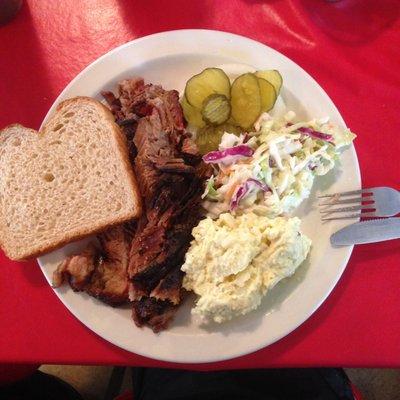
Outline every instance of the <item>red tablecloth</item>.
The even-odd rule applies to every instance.
[[[211,1],[157,0],[130,1],[116,0],[65,0],[61,1],[25,0],[22,10],[10,24],[0,28],[0,127],[16,121],[37,129],[50,106],[64,86],[82,69],[98,57],[118,45],[141,36],[161,31],[184,28],[208,28],[228,31],[247,36],[267,44],[291,58],[312,75],[328,93],[338,107],[349,127],[358,134],[356,146],[360,162],[364,187],[385,185],[399,188],[400,122],[398,104],[400,97],[400,29],[398,1],[343,0],[335,3],[321,0],[277,0],[271,1],[241,0]],[[292,334],[275,344],[253,354],[225,362],[202,366],[202,368],[248,368],[252,367],[333,365],[352,366],[400,366],[400,288],[399,241],[357,247],[339,284],[323,306],[306,322]],[[23,263],[11,262],[1,255],[0,296],[0,362],[34,363],[123,364],[127,365],[170,366],[123,351],[92,333],[70,314],[53,293],[35,262]]]

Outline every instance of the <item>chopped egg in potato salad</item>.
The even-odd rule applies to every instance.
[[[293,274],[297,268],[306,258],[311,246],[311,240],[299,232],[300,220],[296,218],[286,218],[282,217],[272,218],[262,217],[252,213],[235,216],[229,213],[222,213],[216,221],[208,217],[199,223],[192,231],[194,239],[187,253],[182,269],[186,273],[183,283],[185,289],[194,291],[199,297],[192,312],[200,316],[205,321],[223,322],[240,315],[245,314],[258,307],[264,295],[281,280]]]

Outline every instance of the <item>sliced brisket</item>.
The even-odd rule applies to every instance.
[[[54,283],[57,287],[67,280],[75,291],[83,291],[113,305],[128,301],[128,294],[133,306],[132,315],[137,326],[148,325],[156,332],[166,328],[176,311],[183,295],[182,282],[183,274],[180,268],[192,239],[191,232],[201,217],[201,196],[205,179],[210,175],[210,168],[201,162],[201,158],[190,134],[185,131],[185,122],[177,90],[165,91],[161,86],[144,83],[143,79],[135,78],[119,82],[117,97],[111,91],[102,93],[116,120],[126,136],[130,152],[130,159],[136,174],[144,204],[144,213],[134,224],[124,224],[99,235],[99,246],[89,245],[81,254],[70,256],[60,265],[54,275]]]
[[[167,301],[167,300],[176,305],[180,303],[182,296],[182,287],[183,273],[180,268],[182,266],[178,263],[159,283],[152,291],[149,297],[153,297],[159,300]]]
[[[93,244],[89,244],[80,254],[73,255],[68,257],[61,263],[53,274],[53,287],[60,287],[64,282],[68,282],[74,291],[83,291],[90,281],[97,264],[98,250]]]
[[[128,293],[129,283],[127,277],[128,260],[131,237],[130,231],[121,225],[110,229],[98,236],[99,246],[90,243],[82,253],[70,256],[63,261],[53,275],[53,283],[55,287],[60,286],[64,281],[68,281],[71,287],[76,291],[85,291],[89,294],[111,305],[117,305],[128,301]]]
[[[142,299],[133,301],[132,304],[132,317],[136,325],[139,327],[146,325],[150,326],[155,333],[156,333],[167,328],[169,323],[173,318],[177,310],[177,305],[172,304],[170,301],[162,301],[158,300],[153,297],[143,297]]]
[[[196,172],[201,161],[196,146],[185,129],[185,125],[177,91],[167,91],[155,97],[142,95],[153,108],[147,115],[140,119],[134,138],[137,154],[134,164],[146,208],[146,225],[137,233],[132,242],[128,272],[130,283],[130,296],[133,301],[133,318],[138,325],[148,324],[156,331],[164,327],[172,317],[181,298],[182,274],[180,270],[186,252],[192,239],[191,232],[201,217],[201,194],[203,190],[204,177],[198,176]]]

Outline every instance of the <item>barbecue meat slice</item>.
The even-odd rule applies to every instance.
[[[187,240],[190,240],[190,231],[181,232],[173,230],[169,230],[166,234],[165,240],[163,241],[161,250],[155,255],[151,248],[151,259],[147,256],[149,252],[144,252],[135,259],[131,258],[132,262],[130,270],[130,276],[133,292],[148,295],[171,270],[176,265],[182,265],[184,256],[188,246]],[[136,267],[136,271],[132,272],[134,267]]]
[[[56,287],[61,286],[66,280],[75,291],[85,291],[90,295],[112,305],[116,305],[124,303],[128,301],[128,295],[129,283],[127,277],[127,270],[131,232],[128,228],[121,225],[108,230],[98,236],[99,246],[90,243],[82,253],[67,257],[59,266],[53,275],[53,285]]]
[[[202,164],[206,165],[208,165],[201,162],[201,156],[199,152],[198,148],[196,144],[193,140],[191,136],[188,133],[182,138],[181,143],[181,150],[182,158],[184,159],[186,163],[190,165],[197,166]]]
[[[179,93],[174,90],[166,91],[158,97],[153,99],[149,100],[149,104],[151,104],[157,112],[161,122],[163,129],[170,137],[174,143],[175,147],[179,143],[181,135],[185,130],[185,123],[182,108],[179,102]]]
[[[132,306],[132,317],[136,325],[139,327],[146,325],[150,326],[155,333],[165,330],[177,311],[177,306],[168,301],[161,301],[151,297],[145,297],[140,300],[133,301]]]
[[[129,285],[127,277],[127,271],[129,251],[129,247],[128,234],[122,225],[111,229],[98,236],[101,250],[98,260],[97,267],[94,271],[89,284],[86,288],[87,293],[108,303],[113,304],[120,304],[128,301],[128,291]]]
[[[139,99],[135,101],[135,97],[142,93],[144,88],[144,80],[141,78],[133,78],[124,80],[119,83],[118,88],[119,95],[118,97],[121,104],[121,111],[125,118],[131,118],[136,115],[133,109],[134,104],[140,101]]]
[[[161,131],[161,124],[158,116],[155,112],[151,117],[146,118],[142,118],[139,122],[134,139],[134,143],[138,151],[134,164],[135,173],[139,182],[142,196],[145,201],[151,199],[155,194],[158,188],[161,172],[153,166],[159,156],[170,158],[174,156],[174,152],[170,145],[168,137],[165,133]]]
[[[149,296],[159,300],[168,301],[175,305],[179,304],[181,300],[183,291],[182,286],[182,282],[184,274],[180,269],[181,265],[177,264],[159,283],[152,291]]]
[[[179,173],[189,173],[193,174],[194,170],[193,166],[185,164],[185,161],[181,158],[173,158],[159,157],[154,158],[154,167],[158,170],[162,172]]]
[[[83,291],[113,305],[128,301],[128,291],[132,306],[132,317],[138,326],[148,325],[156,332],[166,328],[176,312],[184,294],[182,287],[183,274],[180,268],[192,239],[191,232],[202,216],[201,199],[205,179],[211,175],[211,169],[203,163],[190,133],[186,132],[184,118],[177,91],[166,91],[159,85],[145,84],[142,78],[134,78],[119,82],[117,96],[110,92],[102,93],[115,118],[125,135],[128,143],[131,162],[138,180],[144,206],[144,212],[137,222],[113,228],[98,236],[99,246],[89,245],[82,253],[68,257],[59,267],[54,275],[54,284],[58,285],[67,280],[75,291]]]
[[[179,94],[176,90],[166,91],[163,98],[169,118],[169,120],[173,123],[174,129],[171,133],[173,134],[172,137],[173,139],[176,138],[176,145],[180,139],[182,134],[185,130],[186,125],[183,113],[183,110],[179,102]],[[178,135],[174,135],[175,132]]]
[[[128,273],[129,276],[134,276],[145,266],[154,264],[157,259],[162,252],[165,244],[166,226],[148,223],[141,232],[136,235],[131,245],[130,256],[130,261]],[[145,286],[133,285],[131,282],[130,293],[130,300],[139,299],[143,296],[148,295],[149,293]]]
[[[61,263],[53,274],[53,287],[60,287],[66,280],[74,291],[83,291],[88,283],[89,283],[97,264],[98,250],[91,242],[80,254],[73,255],[68,257]]]
[[[201,218],[201,194],[203,189],[202,180],[195,178],[188,182],[184,178],[179,186],[175,186],[178,196],[168,192],[168,198],[162,198],[162,203],[170,206],[163,214],[157,214],[159,200],[151,212],[147,212],[148,222],[146,228],[136,235],[132,243],[130,257],[130,262],[128,272],[134,289],[132,293],[136,290],[139,297],[145,293],[149,294],[154,288],[170,271],[175,265],[183,263],[184,255],[192,240],[191,231]]]
[[[198,166],[202,163],[201,158],[190,134],[185,131],[185,124],[177,91],[165,91],[154,97],[152,93],[160,91],[157,87],[145,95],[148,87],[146,84],[141,92],[130,96],[132,110],[137,108],[136,101],[145,99],[146,107],[141,103],[141,111],[145,115],[139,120],[133,141],[137,150],[134,167],[139,183],[145,206],[145,212],[139,223],[141,227],[133,239],[130,252],[128,272],[130,283],[130,298],[133,302],[133,317],[137,325],[148,325],[155,331],[165,328],[173,316],[182,297],[182,280],[183,274],[180,270],[186,252],[192,239],[191,231],[201,218],[201,196],[206,176]]]
[[[138,120],[139,118],[135,115],[131,113],[129,114],[129,118],[125,116],[124,112],[122,110],[122,105],[120,99],[115,96],[113,92],[107,91],[102,91],[101,93],[115,117],[116,123],[120,126],[126,137],[129,151],[130,161],[133,165],[134,160],[136,156],[136,148],[133,141],[133,138],[136,131]]]

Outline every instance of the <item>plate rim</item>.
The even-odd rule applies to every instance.
[[[138,349],[133,350],[109,338],[105,338],[100,331],[88,325],[84,319],[78,317],[79,312],[73,312],[60,292],[54,289],[45,272],[45,268],[39,256],[37,261],[46,280],[58,298],[71,314],[81,322],[84,326],[107,342],[130,353],[135,354],[151,359],[167,362],[171,362],[179,364],[200,364],[218,362],[229,360],[251,354],[270,346],[276,343],[296,330],[310,318],[320,307],[331,293],[344,273],[352,253],[354,246],[347,247],[347,254],[343,256],[341,264],[337,269],[337,273],[335,277],[314,306],[307,309],[300,321],[289,328],[285,329],[283,333],[275,336],[273,340],[267,340],[263,342],[257,342],[253,346],[249,346],[246,350],[240,351],[224,356],[214,356],[207,359],[197,360],[188,356],[179,358],[151,355]],[[328,94],[318,82],[301,66],[291,59],[268,45],[251,38],[233,33],[219,30],[207,29],[178,29],[159,32],[137,38],[122,44],[110,50],[90,63],[79,72],[65,87],[59,94],[46,114],[41,124],[40,130],[63,99],[64,95],[78,80],[106,58],[111,57],[116,53],[126,48],[141,42],[155,39],[166,35],[175,34],[198,34],[205,33],[231,37],[233,40],[238,39],[248,41],[258,46],[264,46],[270,51],[274,52],[290,64],[294,64],[305,76],[312,81],[314,85],[322,94],[328,98],[332,106],[335,110],[340,121],[345,126],[347,126],[340,112]],[[349,149],[355,161],[355,174],[357,178],[356,187],[361,188],[361,178],[360,167],[356,151],[353,143]]]

